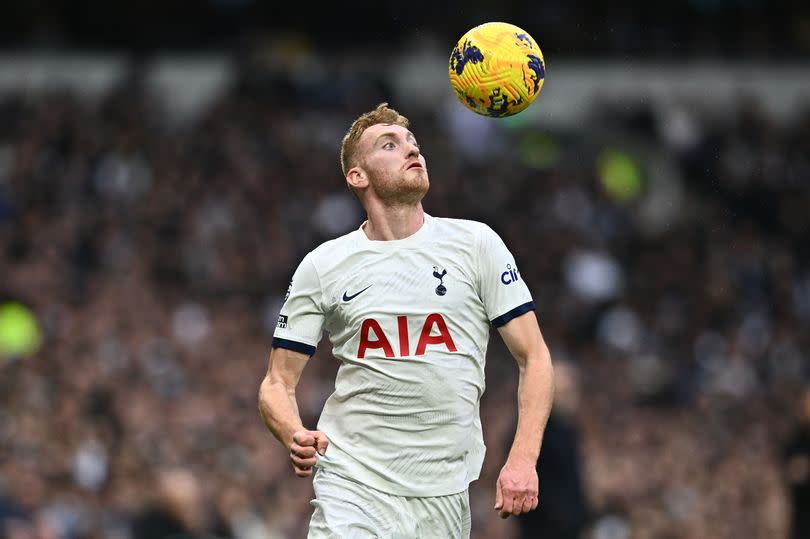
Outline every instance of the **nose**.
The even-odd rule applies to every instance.
[[[420,149],[419,148],[416,144],[409,142],[408,142],[406,147],[408,151],[408,157],[418,157],[420,153]]]

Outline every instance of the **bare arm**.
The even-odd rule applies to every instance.
[[[553,398],[553,370],[549,352],[541,333],[534,312],[530,311],[510,321],[498,330],[509,350],[516,360],[519,368],[518,407],[518,423],[513,443],[507,461],[502,470],[496,488],[496,508],[502,517],[524,513],[536,508],[538,501],[538,481],[535,468],[538,459],[544,431],[551,409]]]
[[[279,441],[287,448],[291,447],[294,432],[303,429],[298,409],[295,392],[301,374],[309,358],[306,354],[282,348],[274,348],[271,352],[266,375],[261,385],[259,395],[259,409],[263,419],[268,428]]]
[[[309,476],[316,460],[315,453],[317,451],[323,454],[329,441],[320,431],[309,431],[304,428],[300,416],[295,395],[295,389],[309,357],[302,353],[282,348],[274,348],[271,352],[267,372],[259,390],[259,410],[266,425],[276,438],[289,450],[296,474],[301,477]]]
[[[551,410],[554,390],[553,370],[549,351],[540,331],[534,311],[530,311],[499,328],[500,333],[507,347],[517,362],[519,369],[518,408],[518,423],[514,440],[509,457],[521,457],[535,462],[538,458],[544,430]]]

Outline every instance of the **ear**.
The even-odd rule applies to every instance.
[[[346,181],[349,187],[356,189],[363,189],[368,186],[368,177],[364,170],[360,166],[355,166],[348,171],[346,175]]]

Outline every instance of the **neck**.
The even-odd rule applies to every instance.
[[[386,241],[404,239],[416,233],[424,223],[424,211],[420,201],[414,205],[400,206],[380,206],[367,208],[368,220],[363,229],[367,237],[373,241]]]

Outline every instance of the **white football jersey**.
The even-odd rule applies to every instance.
[[[483,223],[426,216],[424,224],[415,234],[398,241],[370,241],[362,228],[319,246],[305,257],[294,274],[273,339],[273,346],[313,354],[325,329],[333,345],[333,355],[341,361],[333,393],[325,404],[317,427],[332,440],[325,456],[319,457],[318,465],[387,493],[403,496],[441,496],[463,491],[478,477],[485,452],[479,414],[479,401],[484,390],[484,368],[490,325],[497,327],[534,308],[531,294],[521,278],[513,257],[497,233]]]

